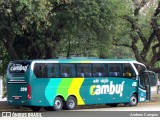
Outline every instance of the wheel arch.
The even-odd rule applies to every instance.
[[[130,96],[131,97],[134,93],[137,97],[138,100],[138,92],[135,91],[131,93]]]
[[[54,101],[57,96],[58,97],[62,99],[62,101],[65,101],[65,99],[62,95],[59,95],[55,96]]]
[[[68,96],[67,99],[72,96],[73,97],[75,98],[77,103],[78,103],[78,99],[77,99],[76,95],[72,94]]]

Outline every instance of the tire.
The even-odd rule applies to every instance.
[[[60,97],[56,97],[54,101],[53,111],[54,109],[54,111],[58,111],[62,110],[63,106],[63,102],[61,98]]]
[[[35,106],[34,106],[30,108],[32,109],[30,110],[37,112],[41,109],[41,107]]]
[[[75,109],[77,105],[77,101],[75,97],[71,96],[70,95],[67,99],[67,101],[65,103],[64,109],[67,110],[74,110]]]
[[[137,95],[136,94],[132,94],[131,98],[130,99],[129,106],[136,106],[138,103]]]
[[[112,103],[114,104],[109,104],[110,107],[114,107],[118,106],[118,103]]]

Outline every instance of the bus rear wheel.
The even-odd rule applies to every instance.
[[[54,101],[53,111],[54,109],[54,111],[58,111],[62,110],[63,104],[63,102],[61,98],[60,97],[56,97]]]
[[[32,105],[31,110],[36,112],[40,110],[42,108],[38,106],[33,106]]]
[[[66,103],[65,101],[64,109],[68,110],[72,110],[75,109],[77,105],[77,101],[75,97],[71,96],[70,95],[67,99]]]

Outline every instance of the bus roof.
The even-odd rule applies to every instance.
[[[23,61],[28,62],[46,62],[61,63],[118,63],[116,62],[121,63],[127,63],[125,62],[130,63],[134,62],[133,63],[137,62],[136,60],[130,59],[107,59],[93,58],[59,58],[57,59],[42,59],[28,60],[20,60],[10,61],[13,62],[25,62]]]
[[[106,59],[92,58],[61,58],[59,59],[51,59],[37,60],[33,60],[33,62],[47,62],[50,63],[48,62],[55,63],[140,63],[135,60],[131,59]]]
[[[144,64],[137,61],[133,59],[105,59],[90,57],[82,57],[78,58],[80,57],[77,57],[73,58],[66,58],[50,59],[43,59],[27,60],[20,60],[10,61],[13,62],[22,62],[26,61],[24,62],[35,63],[135,63],[140,64],[144,66],[145,66]]]

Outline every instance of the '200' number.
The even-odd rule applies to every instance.
[[[27,91],[27,87],[22,87],[21,86],[20,91]]]

